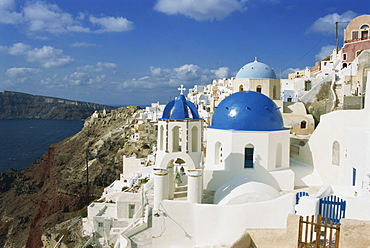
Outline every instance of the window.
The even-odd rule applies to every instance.
[[[287,102],[292,102],[292,98],[290,96],[287,100]]]
[[[98,222],[98,227],[103,227],[103,223],[102,222]]]
[[[164,137],[164,128],[162,125],[160,128],[159,143],[160,141],[159,149],[162,150],[163,150],[163,146],[164,140],[163,141]]]
[[[244,168],[254,168],[254,162],[253,164],[254,154],[254,146],[250,144],[245,147],[244,160]]]
[[[307,91],[311,90],[311,81],[310,80],[306,80],[305,83],[305,91]]]
[[[301,129],[306,129],[307,125],[306,121],[302,121],[300,125],[301,127]]]
[[[173,140],[172,147],[172,151],[175,152],[181,152],[181,144],[180,140],[181,141],[180,137],[181,129],[179,126],[177,126],[172,129],[172,142]]]
[[[347,54],[345,53],[343,53],[343,60],[346,61],[347,59]]]
[[[356,168],[353,168],[352,179],[352,186],[355,186],[356,184]]]
[[[332,164],[335,165],[339,166],[340,164],[340,145],[338,141],[334,141],[332,145]]]
[[[273,99],[275,99],[276,101],[277,97],[277,91],[276,93],[277,89],[276,91],[276,86],[273,86]]]
[[[352,40],[357,40],[358,38],[358,31],[353,31],[352,34]]]
[[[239,91],[243,91],[244,90],[243,85],[240,85],[239,87]]]
[[[360,29],[361,29],[361,39],[364,40],[369,38],[368,33],[369,26],[365,24],[366,25],[362,25]]]
[[[260,85],[259,84],[256,88],[256,92],[257,92],[261,93],[262,91],[262,86]]]
[[[197,152],[198,150],[198,129],[195,125],[192,129],[192,152]]]
[[[222,147],[220,142],[216,142],[215,147],[215,151],[214,164],[218,164],[222,163]]]
[[[129,218],[133,218],[133,217],[135,213],[135,204],[129,204]]]

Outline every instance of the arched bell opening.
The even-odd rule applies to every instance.
[[[179,158],[175,158],[177,159],[172,159],[168,164],[167,169],[168,167],[168,179],[169,191],[169,195],[168,199],[173,200],[187,200],[188,192],[188,178],[187,173],[188,167],[186,163],[183,159]]]

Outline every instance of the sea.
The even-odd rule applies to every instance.
[[[34,119],[0,119],[0,172],[3,172],[10,168],[21,170],[31,165],[40,157],[47,152],[50,145],[58,142],[77,133],[82,129],[84,122],[83,120],[56,120]]]

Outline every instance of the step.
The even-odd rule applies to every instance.
[[[186,198],[187,196],[187,192],[186,191],[184,192],[175,192],[174,195],[174,199],[181,198]]]
[[[180,192],[187,191],[187,185],[183,186],[181,186],[175,187],[174,193],[175,192]]]

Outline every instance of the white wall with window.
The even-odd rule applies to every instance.
[[[237,176],[246,174],[255,176],[259,180],[273,186],[278,190],[285,189],[293,189],[294,185],[294,177],[289,167],[289,130],[284,130],[267,132],[263,132],[222,130],[209,128],[207,131],[207,146],[205,168],[204,187],[211,190],[216,190],[219,186]]]

